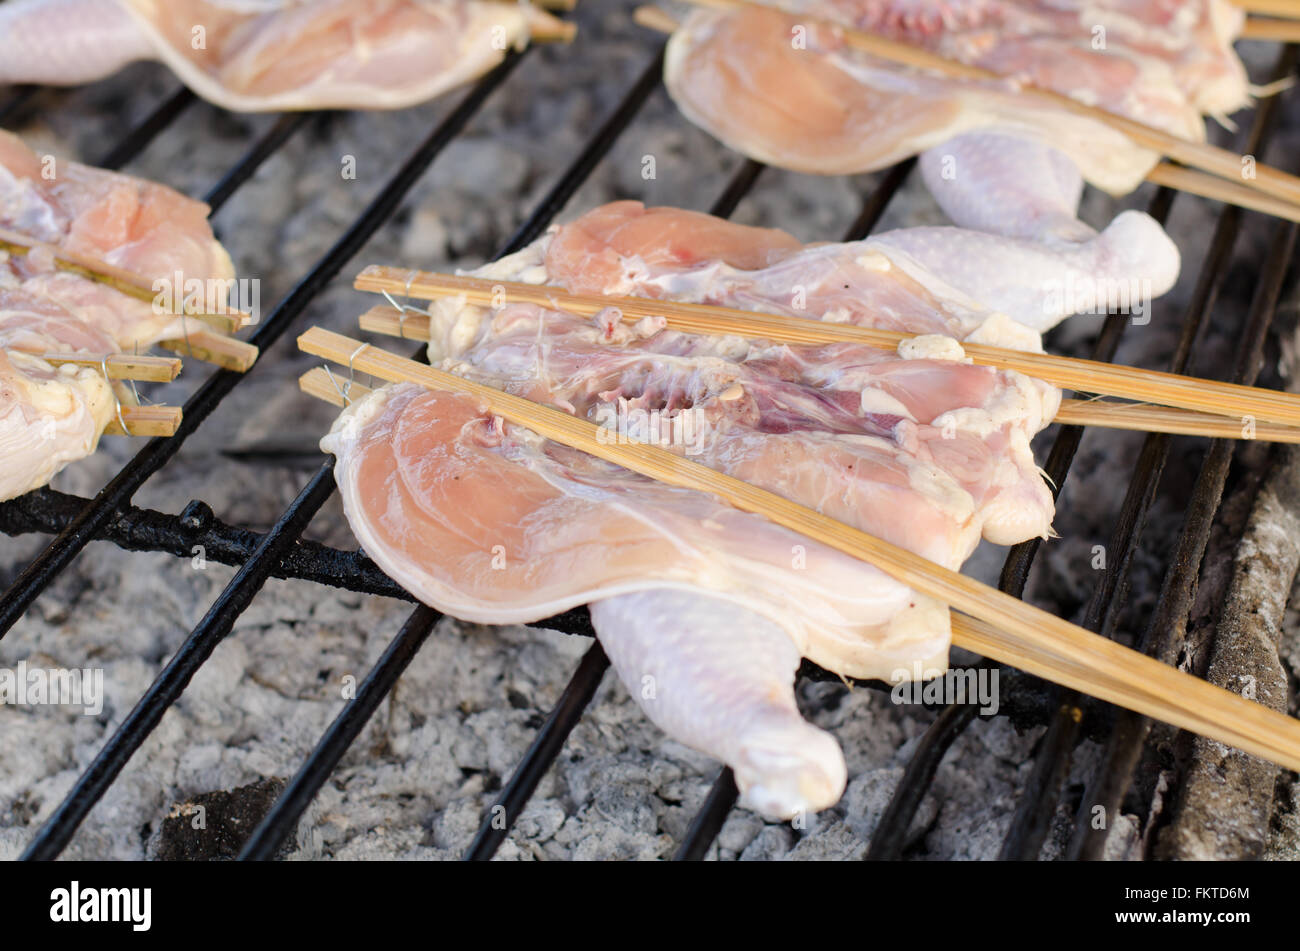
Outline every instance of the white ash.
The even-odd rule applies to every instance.
[[[629,22],[636,0],[613,0],[580,9],[581,33],[573,47],[534,50],[415,188],[397,213],[166,467],[140,491],[135,504],[173,512],[201,497],[226,521],[265,530],[321,461],[315,445],[334,411],[299,395],[293,379],[312,362],[292,352],[292,337],[310,322],[348,331],[371,299],[349,289],[351,275],[367,262],[399,262],[439,269],[473,266],[489,257],[540,198],[642,70],[659,40]],[[293,858],[457,858],[567,682],[588,644],[579,638],[526,628],[495,628],[442,622],[311,806],[301,826]],[[293,774],[341,707],[344,677],[362,678],[412,610],[408,604],[295,582],[271,581],[80,828],[65,854],[77,858],[136,858],[156,856],[163,819],[194,796]],[[233,569],[94,543],[0,644],[0,664],[103,667],[107,699],[102,716],[89,719],[58,708],[0,708],[0,859],[17,856],[233,575]],[[499,853],[502,859],[653,859],[671,856],[707,794],[719,764],[667,739],[648,723],[613,676],[609,675]],[[260,278],[264,312],[283,297],[352,220],[456,97],[399,113],[337,115],[309,123],[238,192],[214,219],[243,276]],[[851,779],[842,803],[796,830],[736,809],[708,854],[722,860],[860,858],[932,713],[895,705],[879,692],[816,683],[801,689],[805,707],[845,748]],[[910,858],[995,858],[1025,783],[1041,728],[1022,734],[998,717],[972,723],[943,762],[910,832]],[[681,119],[660,89],[571,203],[568,215],[618,197],[707,209],[742,161]],[[1063,491],[1055,539],[1044,544],[1028,594],[1035,603],[1077,620],[1100,575],[1092,566],[1096,545],[1106,545],[1141,443],[1140,435],[1090,431]],[[92,162],[177,85],[160,66],[142,65],[81,91],[43,91],[15,130],[40,147]],[[193,106],[126,169],[201,196],[273,120],[224,114],[201,103]],[[877,176],[823,179],[768,170],[734,215],[741,222],[786,227],[804,240],[835,239],[848,227]],[[1184,277],[1146,325],[1130,328],[1118,360],[1159,367],[1167,359],[1211,233],[1215,206],[1180,198],[1170,222],[1184,255]],[[1155,599],[1202,444],[1178,439],[1135,566],[1124,635],[1135,636]],[[1271,229],[1252,215],[1213,319],[1201,369],[1214,370],[1226,361]],[[55,487],[91,496],[139,446],[108,438],[99,454],[58,476]],[[1061,854],[1096,747],[1087,741],[1078,748],[1045,858]],[[880,228],[944,222],[915,179],[889,207]],[[41,549],[43,538],[0,538],[0,582],[6,583]],[[1271,855],[1295,857],[1297,834],[1294,788],[1275,821]],[[1054,350],[1085,354],[1101,321],[1081,316],[1055,336]],[[338,545],[355,545],[333,499],[315,520],[308,535]],[[1146,189],[1119,204],[1090,192],[1084,215],[1095,226],[1150,199]],[[207,375],[192,365],[177,383],[147,391],[157,401],[182,401]],[[1121,815],[1107,854],[1129,856],[1141,821]],[[969,572],[994,581],[1005,552],[985,544]],[[1288,615],[1283,652],[1296,672],[1297,619]],[[1294,155],[1295,117],[1269,156]],[[355,157],[356,179],[342,177],[347,156]],[[1252,75],[1263,78],[1265,49]]]

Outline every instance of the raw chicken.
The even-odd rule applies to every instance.
[[[160,59],[199,95],[230,110],[253,111],[329,108],[399,108],[431,99],[486,72],[501,61],[507,50],[527,44],[530,27],[548,16],[524,4],[470,0],[12,0],[0,6],[0,82],[32,82],[55,85],[79,84],[105,77],[137,59]]]
[[[103,430],[113,417],[118,398],[105,376],[97,369],[71,366],[53,367],[41,357],[49,353],[106,353],[114,349],[109,338],[49,299],[29,295],[21,290],[0,288],[0,460],[0,500],[12,498],[47,482],[68,463],[93,452]]]
[[[670,41],[664,74],[669,90],[687,117],[744,154],[776,166],[823,174],[872,171],[920,153],[927,186],[957,225],[1019,237],[1078,240],[1093,234],[1073,220],[1083,179],[1117,196],[1135,189],[1160,157],[1106,126],[1019,96],[1016,84],[1029,81],[1194,140],[1204,139],[1203,114],[1225,116],[1249,103],[1249,85],[1231,46],[1243,14],[1222,0],[1105,0],[1085,3],[1080,0],[806,0],[781,5],[819,19],[875,31],[1011,77],[1004,84],[955,80],[904,68],[848,48],[832,28],[801,20],[801,13],[764,9],[693,11]]]
[[[553,231],[540,242],[482,271],[484,275],[541,283],[559,283],[574,292],[661,297],[814,318],[913,333],[939,333],[970,341],[1041,351],[1040,334],[1071,314],[1093,310],[1094,298],[1126,306],[1136,314],[1176,282],[1180,261],[1176,247],[1148,217],[1132,211],[1121,214],[1103,234],[1093,240],[1057,246],[948,227],[899,229],[856,242],[802,245],[781,231],[748,228],[707,215],[676,209],[645,209],[638,201],[608,203]],[[702,251],[688,251],[697,235]]]
[[[111,353],[143,351],[158,340],[183,337],[194,321],[81,276],[56,269],[48,251],[38,250],[22,255],[0,253],[0,456],[5,463],[0,474],[0,499],[11,498],[44,484],[69,462],[92,453],[103,430],[116,414],[119,402],[132,403],[134,393],[120,384],[109,384],[101,369],[50,365],[41,356],[53,353]],[[190,280],[214,290],[222,305],[235,275],[228,255],[214,237],[206,219],[208,207],[160,185],[35,153],[16,137],[0,131],[0,228],[70,253],[91,257],[187,293]]]
[[[155,289],[181,292],[194,281],[219,305],[226,305],[226,293],[234,284],[235,270],[228,254],[215,238],[207,219],[209,207],[162,185],[34,152],[16,136],[0,130],[0,227],[71,253],[88,256],[158,282]],[[28,293],[49,297],[111,336],[121,351],[143,350],[158,340],[184,335],[185,323],[169,310],[129,296],[72,273],[57,270],[42,254],[9,257],[6,268],[0,270],[0,284],[20,284]]]
[[[678,739],[732,765],[745,803],[766,814],[787,817],[834,804],[846,782],[843,758],[833,740],[802,720],[794,703],[793,676],[801,655],[848,676],[902,678],[945,667],[949,630],[946,606],[908,590],[874,569],[706,495],[659,484],[489,417],[471,398],[389,385],[345,411],[321,446],[334,454],[348,520],[368,554],[419,598],[457,617],[489,623],[530,622],[589,601],[597,633],[621,679],[652,720]],[[630,325],[605,312],[592,320],[522,304],[491,310],[443,300],[431,308],[430,359],[454,372],[601,423],[613,438],[654,442],[881,536],[955,570],[982,536],[1004,544],[1049,533],[1053,501],[1034,464],[1028,440],[1053,417],[1060,393],[1036,381],[964,362],[959,344],[946,336],[921,337],[897,355],[851,345],[794,348],[733,337],[700,337],[669,331],[651,317]],[[630,269],[670,298],[681,280],[720,268],[785,266],[806,252],[787,234],[726,224],[708,216],[622,203],[599,209],[479,275],[564,283],[588,291],[625,283]],[[912,288],[913,330],[941,324]],[[807,317],[820,317],[812,294]]]

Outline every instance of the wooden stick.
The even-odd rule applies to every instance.
[[[1147,181],[1213,200],[1295,222],[1300,222],[1300,204],[1258,192],[1242,184],[1192,169],[1163,162],[1153,168],[1147,175]]]
[[[567,44],[572,42],[577,33],[578,27],[576,23],[560,19],[541,10],[532,10],[530,18],[529,31],[530,41],[537,43],[556,43]]]
[[[249,343],[209,331],[195,331],[185,337],[160,341],[158,345],[162,348],[237,372],[246,372],[256,362],[259,352],[257,347]]]
[[[661,33],[670,34],[676,31],[680,25],[678,20],[668,12],[657,6],[643,5],[634,9],[633,22],[641,26]]]
[[[1297,6],[1296,0],[1228,0],[1233,5],[1250,13],[1265,14],[1285,18],[1300,19],[1300,6]]]
[[[1065,399],[1053,421],[1062,424],[1091,426],[1123,430],[1295,444],[1300,444],[1300,427],[1253,421],[1223,415],[1148,404],[1124,403],[1096,400],[1077,400]]]
[[[114,416],[103,432],[108,435],[124,435],[137,437],[148,436],[170,436],[174,435],[183,417],[183,413],[180,407],[155,405],[147,406],[121,407],[122,421]],[[127,426],[123,429],[122,420]]]
[[[353,284],[357,289],[425,299],[461,296],[471,303],[489,306],[503,302],[520,302],[589,316],[607,308],[617,308],[624,318],[663,317],[668,327],[685,332],[704,334],[730,334],[802,345],[851,342],[891,351],[916,335],[722,307],[644,298],[568,294],[558,287],[449,275],[372,265],[363,270]],[[1116,396],[1148,403],[1288,425],[1300,425],[1300,395],[1082,359],[1031,353],[980,344],[962,343],[965,354],[976,363],[1021,372],[1058,386],[1086,393]],[[409,334],[414,334],[416,314],[411,314]]]
[[[300,350],[386,380],[411,382],[438,391],[464,393],[481,402],[487,411],[540,435],[667,484],[715,494],[741,510],[753,512],[877,567],[900,583],[942,601],[982,622],[972,640],[987,657],[1032,665],[1036,673],[1070,678],[1087,690],[1094,681],[1120,702],[1131,697],[1144,704],[1139,710],[1293,769],[1300,768],[1300,722],[1160,663],[897,546],[660,447],[647,444],[616,444],[602,439],[597,425],[563,412],[450,374],[317,327],[299,337]]]
[[[115,380],[129,380],[145,382],[170,382],[179,375],[182,365],[181,359],[154,356],[119,353],[106,355],[71,353],[45,353],[40,357],[53,366],[72,365],[97,369],[106,369],[108,377]]]
[[[360,383],[332,373],[323,367],[316,367],[301,375],[299,379],[300,389],[307,394],[341,408],[345,407],[351,403],[364,398],[373,392],[371,388]]]
[[[1243,179],[1243,156],[1207,143],[1189,140],[1043,87],[1024,85],[1018,88],[1023,95],[1073,114],[1102,123],[1125,135],[1137,144],[1186,165],[1202,169],[1231,181],[1241,182],[1247,187],[1293,202],[1300,202],[1300,178],[1261,163],[1255,164],[1255,178]],[[842,37],[846,44],[874,56],[907,66],[939,73],[958,79],[1007,83],[1008,77],[991,70],[951,60],[922,48],[821,19],[805,17],[808,21],[823,23]],[[740,0],[685,0],[690,4],[725,10],[740,10],[757,7],[784,12],[779,6]]]
[[[133,298],[153,303],[159,295],[151,278],[125,270],[93,257],[41,242],[9,229],[0,228],[0,248],[14,254],[23,255],[39,250],[50,254],[56,268],[95,281]],[[192,305],[186,305],[182,312],[201,320],[217,330],[228,333],[233,332],[251,321],[250,315],[242,311],[232,309],[226,313],[212,314],[204,313]]]
[[[1257,17],[1251,17],[1246,20],[1238,39],[1282,42],[1287,43],[1300,42],[1300,23],[1292,20],[1268,19]]]
[[[1249,439],[1268,442],[1300,443],[1300,428],[1281,424],[1261,423],[1224,415],[1149,404],[1120,403],[1096,400],[1075,400],[1065,399],[1054,419],[1056,423],[1149,432],[1158,432],[1216,438]],[[429,340],[429,319],[426,315],[408,312],[405,317],[400,309],[379,305],[362,315],[359,322],[362,330],[412,340]]]

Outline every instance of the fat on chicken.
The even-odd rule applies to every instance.
[[[161,60],[199,96],[233,111],[257,111],[340,108],[391,109],[423,102],[473,79],[497,65],[508,50],[526,45],[531,25],[546,15],[526,5],[476,0],[10,0],[0,6],[0,81],[76,85],[103,78],[136,60]]]

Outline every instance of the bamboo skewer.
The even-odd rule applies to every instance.
[[[1300,42],[1300,23],[1295,20],[1267,19],[1256,17],[1250,17],[1246,21],[1239,36],[1240,39],[1283,42],[1287,43]],[[1296,17],[1300,17],[1300,13],[1296,13]]]
[[[1077,400],[1065,399],[1053,421],[1062,424],[1092,426],[1124,430],[1300,444],[1300,427],[1263,422],[1255,422],[1216,413],[1200,412],[1145,403],[1122,403],[1098,400]],[[428,341],[429,336],[429,318],[416,312],[404,315],[400,309],[379,305],[362,315],[359,324],[362,330],[405,339]]]
[[[671,329],[700,334],[733,334],[801,345],[850,342],[893,351],[902,342],[916,335],[729,308],[645,298],[575,295],[550,285],[533,285],[370,265],[353,282],[356,289],[424,299],[463,297],[471,303],[492,306],[507,302],[527,303],[589,316],[613,306],[626,318],[662,317]],[[1116,396],[1148,403],[1287,425],[1300,425],[1300,395],[1082,359],[1031,353],[985,345],[962,343],[965,354],[976,363],[1021,372],[1061,387],[1085,393]],[[409,335],[421,315],[413,314],[407,318]]]
[[[1300,427],[1250,421],[1222,415],[1140,403],[1122,403],[1109,401],[1064,399],[1053,421],[1060,424],[1091,426],[1123,430],[1295,444],[1300,444]]]
[[[180,359],[175,358],[119,353],[105,355],[74,353],[45,353],[40,357],[53,366],[70,365],[106,370],[109,379],[145,382],[170,382],[180,374],[182,364]]]
[[[481,402],[488,411],[547,438],[671,485],[712,493],[742,510],[752,512],[871,564],[904,585],[940,600],[978,620],[960,627],[961,642],[995,659],[1022,665],[1040,675],[1100,691],[1145,713],[1294,769],[1300,766],[1300,723],[1167,666],[903,549],[773,494],[661,448],[645,444],[614,444],[602,440],[596,424],[430,367],[321,328],[312,328],[299,338],[300,350],[385,380],[410,382],[435,390],[468,394]]]
[[[1162,161],[1146,175],[1147,181],[1191,194],[1273,216],[1285,220],[1300,223],[1300,204],[1258,192],[1242,184],[1202,172]]]
[[[1018,89],[1024,95],[1076,115],[1102,123],[1125,135],[1137,144],[1186,165],[1195,167],[1292,203],[1300,203],[1300,178],[1263,164],[1256,164],[1254,179],[1242,178],[1243,156],[1207,143],[1189,140],[1043,87],[1024,85]],[[808,18],[835,30],[845,43],[863,52],[897,63],[961,79],[1007,84],[1008,77],[991,70],[951,60],[922,48],[817,18]],[[779,6],[740,0],[685,0],[694,5],[726,10],[741,10],[752,7],[763,7],[785,13]]]
[[[316,367],[299,376],[299,385],[302,392],[340,408],[344,408],[352,402],[365,398],[372,392],[371,388],[352,380],[343,380],[323,367]]]
[[[1300,19],[1300,9],[1295,0],[1228,0],[1232,5],[1250,13],[1265,14],[1277,17]]]
[[[115,415],[103,431],[105,435],[121,435],[137,437],[174,436],[183,418],[183,410],[179,407],[160,405],[123,407],[120,410],[121,420]]]
[[[259,355],[259,349],[250,343],[209,331],[195,331],[184,337],[159,341],[158,346],[171,351],[236,372],[243,373],[252,367]]]
[[[578,27],[576,23],[563,20],[539,9],[532,11],[529,32],[530,41],[536,43],[556,43],[569,44],[576,36]],[[570,9],[572,4],[567,8],[556,6],[555,9]]]
[[[128,296],[151,303],[155,301],[159,294],[150,278],[120,268],[98,259],[41,242],[19,233],[0,227],[0,249],[15,254],[24,255],[37,250],[50,254],[57,269],[78,275],[110,287]],[[228,333],[236,331],[252,320],[249,314],[233,309],[228,312],[215,314],[204,313],[192,306],[186,306],[182,312],[204,322],[217,330]]]

